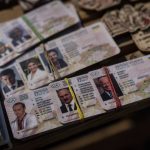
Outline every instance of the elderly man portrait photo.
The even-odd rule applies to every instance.
[[[99,92],[103,100],[103,101],[107,101],[108,100],[113,99],[113,93],[112,89],[111,84],[107,76],[102,76],[98,78],[94,80],[94,81]],[[115,90],[118,97],[123,95],[122,91],[121,90],[116,81],[112,75],[111,73],[110,78],[111,76],[111,81],[113,84]]]
[[[77,107],[70,92],[68,88],[65,88],[58,90],[57,93],[60,100],[62,104],[62,106],[60,108],[62,113],[70,112],[78,109],[77,108]]]

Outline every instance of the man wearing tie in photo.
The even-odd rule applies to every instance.
[[[23,86],[25,84],[21,81],[23,80],[18,80],[17,81],[16,76],[13,70],[9,68],[10,69],[7,69],[3,70],[0,74],[0,79],[3,84],[4,84],[3,89],[2,89],[4,93],[7,93],[16,89]]]
[[[101,96],[104,101],[108,100],[113,98],[111,88],[110,81],[109,83],[108,77],[104,76],[99,78],[98,79],[99,83],[102,89],[100,93]]]
[[[58,96],[62,103],[62,106],[60,108],[62,113],[70,112],[76,110],[77,110],[77,108],[76,104],[75,104],[72,96],[68,88],[62,88],[64,89],[60,89],[58,92]]]
[[[103,101],[107,101],[108,100],[113,99],[112,90],[112,89],[111,85],[107,76],[103,76],[98,78],[98,82],[100,86],[98,89],[103,100]],[[118,85],[116,81],[112,75],[110,75],[111,77],[112,82],[118,97],[123,95],[123,94]]]

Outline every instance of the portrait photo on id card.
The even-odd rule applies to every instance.
[[[77,110],[77,105],[76,107],[75,101],[72,96],[70,91],[68,87],[67,87],[65,88],[64,88],[57,90],[57,94],[62,105],[60,107],[61,112],[63,113],[72,112],[76,110]]]
[[[54,64],[54,67],[58,70],[62,69],[68,66],[68,65],[64,59],[64,58],[60,51],[58,47],[54,47],[56,48],[53,48],[47,51],[47,55],[48,61],[52,63],[53,66]]]
[[[37,129],[39,123],[38,121],[38,117],[36,114],[36,108],[33,104],[32,99],[29,94],[30,93],[25,93],[21,94],[18,94],[14,96],[10,97],[5,100],[5,106],[6,110],[9,120],[12,131],[14,137],[18,139],[21,139],[25,137],[30,136],[36,133],[36,129]]]
[[[48,79],[49,79],[48,73],[45,69],[43,64],[40,60],[39,57],[34,57],[34,56],[30,58],[20,62],[21,63],[19,63],[24,75],[27,80],[28,84],[30,87],[31,88],[35,88],[43,85],[47,83],[48,83]]]
[[[15,65],[12,65],[7,68],[0,70],[0,84],[2,92],[4,96],[11,94],[20,90],[24,87],[24,82],[19,73]]]
[[[11,40],[13,46],[16,47],[27,41],[27,40],[31,39],[31,36],[21,24],[19,24],[15,26],[10,30],[9,29],[7,34],[8,36]]]
[[[112,89],[111,84],[107,76],[105,75],[106,76],[101,76],[97,78],[93,79],[96,86],[100,95],[101,96],[103,101],[105,101],[113,99],[113,93]],[[118,84],[113,75],[114,74],[110,74],[110,77],[113,84],[115,90],[118,97],[121,96],[123,96],[123,94],[119,86],[118,85]]]

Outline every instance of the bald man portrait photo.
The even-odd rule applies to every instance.
[[[62,106],[60,108],[62,113],[71,112],[78,109],[77,108],[77,107],[69,90],[69,88],[65,88],[58,90],[57,93],[60,100],[62,104]]]
[[[114,98],[113,97],[112,89],[111,85],[107,76],[102,76],[98,78],[94,81],[99,92],[103,100],[104,101],[106,101]],[[123,94],[113,75],[111,74],[110,73],[111,80],[113,84],[115,90],[118,97],[123,95]]]

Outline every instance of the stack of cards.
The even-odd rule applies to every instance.
[[[86,74],[69,78],[64,77],[68,75],[87,67],[114,56],[120,53],[120,49],[112,38],[112,36],[117,36],[127,32],[131,33],[133,39],[139,48],[144,51],[150,51],[149,41],[150,17],[149,9],[150,3],[139,3],[134,6],[130,5],[125,5],[119,10],[114,10],[105,14],[102,18],[103,23],[98,22],[58,38],[48,41],[48,38],[75,25],[77,25],[80,21],[75,9],[72,4],[66,5],[57,0],[47,4],[32,11],[19,18],[0,25],[0,78],[0,90],[4,97],[4,104],[14,138],[19,139],[23,139],[47,131],[59,128],[73,122],[100,115],[108,112],[108,110],[115,109],[150,97],[150,55],[144,56],[114,65],[101,68],[97,70],[91,71]],[[121,4],[121,0],[96,0],[92,1],[78,0],[76,3],[84,9],[100,11],[106,8]],[[0,145],[4,143],[6,135],[4,135],[4,126],[0,113]],[[55,80],[64,78],[64,80],[57,81]],[[47,41],[47,42],[39,45],[37,44]],[[131,0],[132,3],[137,0]],[[108,29],[112,35],[109,34]],[[137,56],[142,55],[138,53]]]
[[[105,14],[102,18],[102,20],[108,27],[110,31],[113,36],[117,36],[126,32],[130,32],[132,33],[138,30],[138,29],[143,30],[148,29],[150,26],[150,18],[149,7],[150,3],[139,3],[141,4],[136,4],[134,7],[130,5],[125,5],[119,10],[114,10]]]
[[[131,35],[133,40],[139,49],[144,52],[150,52],[150,26],[148,29],[142,30],[136,32]]]
[[[11,127],[14,138],[21,139],[39,133],[56,128],[60,127],[64,124],[89,117],[104,113],[105,112],[102,108],[94,92],[93,86],[90,81],[88,75],[83,75],[78,77],[73,78],[68,81],[70,86],[68,86],[67,82],[63,81],[55,82],[46,87],[45,87],[29,92],[15,95],[6,99],[4,101]],[[73,91],[76,94],[72,94]]]
[[[95,1],[91,0],[77,0],[76,2],[80,7],[84,9],[91,10],[100,11],[104,9],[109,8],[116,5],[120,4],[121,0],[93,0]]]
[[[23,53],[30,48],[47,38],[53,36],[53,35],[62,31],[74,25],[77,25],[80,21],[78,16],[73,6],[73,5],[66,6],[60,1],[53,1],[34,10],[21,17],[5,23],[1,24],[0,25],[0,66],[2,66],[15,58]]]
[[[49,86],[25,93],[17,94],[5,99],[4,103],[10,123],[13,134],[15,138],[20,139],[36,134],[59,127],[71,122],[94,116],[99,115],[105,113],[109,110],[116,108],[119,108],[125,105],[145,99],[150,97],[150,68],[148,64],[150,63],[150,55],[145,56],[125,62],[95,70],[83,75],[77,76],[72,78],[59,81],[51,83]]]
[[[57,111],[58,118],[62,123],[66,123],[81,119],[82,119],[100,114],[104,113],[105,112],[102,108],[100,102],[99,104],[98,98],[95,93],[93,86],[88,75],[86,74],[84,75],[83,75],[71,78],[68,81],[64,80],[52,83],[49,85],[52,93],[52,98],[54,101],[55,106]]]
[[[18,58],[11,65],[5,66],[5,68],[0,69],[0,73],[1,79],[0,83],[2,92],[6,97],[14,93],[19,92],[26,89],[34,89],[40,87],[49,83],[54,80],[65,76],[101,61],[117,54],[121,51],[120,50],[108,32],[103,23],[97,23],[86,27],[57,39],[49,42],[44,46],[40,46]]]
[[[150,73],[149,69],[150,69],[149,65],[148,65],[150,61],[150,55],[146,56],[135,59],[125,62],[114,65],[90,72],[89,73],[96,86],[96,88],[94,91],[98,90],[98,92],[102,99],[101,103],[104,109],[111,109],[116,107],[116,106],[120,107],[121,105],[125,105],[130,103],[150,97]],[[111,84],[112,85],[114,86],[112,88]]]
[[[121,51],[120,50],[108,32],[104,24],[99,22],[91,25],[85,28],[83,28],[73,33],[67,35],[61,38],[51,41],[47,43],[46,44],[47,55],[53,65],[52,64],[52,68],[57,76],[61,76],[62,77],[72,73],[76,71],[96,63],[113,56],[119,53]],[[58,58],[57,62],[56,60],[56,54]]]
[[[131,34],[133,40],[139,49],[144,52],[149,52],[150,50],[150,13],[149,9],[150,7],[150,3],[140,3],[136,5],[135,4],[135,8],[140,12],[139,14],[142,19],[143,27],[143,29],[139,31],[135,31],[137,32]]]
[[[20,18],[13,20],[2,24],[0,27],[0,36],[1,34],[0,43],[0,66],[2,66],[12,60],[16,57],[18,56],[30,47],[32,46],[30,45],[34,45],[40,41],[35,34],[31,29],[32,28],[28,27],[26,23]]]
[[[60,1],[56,0],[39,8],[32,11],[23,16],[24,21],[30,26],[32,27],[32,28],[39,36],[44,38],[44,39],[49,37],[67,28],[80,22],[79,19],[78,15],[76,13],[74,9],[72,12],[72,5],[70,9],[66,6]]]
[[[51,98],[51,92],[48,87],[43,87],[45,88],[40,89],[27,93],[21,93],[23,94],[13,96],[5,100],[5,104],[7,107],[7,111],[10,121],[10,123],[14,137],[18,139],[21,139],[35,134],[49,130],[55,128],[60,127],[61,125],[57,118],[56,113],[57,110],[55,110],[53,105],[53,101]]]

